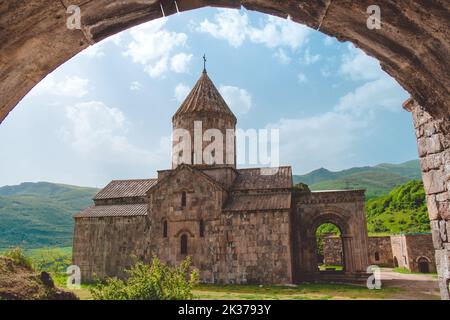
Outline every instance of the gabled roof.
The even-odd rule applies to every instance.
[[[223,184],[222,184],[213,178],[199,170],[195,168],[195,166],[183,163],[176,168],[177,169],[168,170],[166,170],[171,172],[169,173],[156,183],[147,191],[147,195],[154,187],[158,186],[166,181],[172,177],[177,173],[180,171],[184,170],[188,170],[194,174],[199,175],[197,176],[202,177],[214,185],[218,187],[223,190],[227,190],[226,189]]]
[[[194,87],[174,115],[173,118],[187,114],[198,113],[217,113],[230,116],[236,120],[236,118],[205,71],[203,71],[202,75],[195,85]]]
[[[287,192],[282,193],[274,193],[238,194],[233,194],[229,197],[223,211],[233,212],[240,211],[264,211],[287,210],[291,208],[291,193]]]
[[[270,189],[288,189],[292,188],[292,174],[290,166],[283,166],[285,167],[273,168],[260,168],[242,169],[238,169],[238,175],[232,187],[233,191],[253,190]]]
[[[74,216],[76,218],[85,218],[108,217],[120,217],[139,216],[143,216],[147,214],[147,203],[141,204],[132,204],[110,205],[95,205],[88,208],[82,211]]]
[[[114,180],[110,182],[107,186],[98,192],[94,198],[94,200],[98,200],[113,199],[131,197],[142,197],[146,196],[146,192],[154,185],[157,183],[157,179],[136,179],[132,180]]]

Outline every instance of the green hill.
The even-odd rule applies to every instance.
[[[398,233],[403,232],[407,233],[424,232],[429,232],[430,228],[424,190],[422,181],[418,180],[412,180],[407,183],[397,187],[391,191],[386,195],[372,199],[367,201],[366,206],[366,211],[368,227],[369,232],[374,233]]]
[[[399,164],[381,164],[371,167],[357,167],[341,171],[333,172],[323,168],[316,170],[304,175],[294,175],[294,183],[302,182],[308,184],[311,190],[357,189],[366,189],[366,198],[369,199],[386,194],[395,187],[405,183],[413,179],[421,179],[421,174],[420,165],[418,160],[414,160]]]
[[[19,245],[23,247],[34,247],[57,246],[63,247],[72,245],[73,223],[73,215],[77,212],[91,204],[93,195],[99,190],[92,188],[88,188],[43,182],[37,183],[25,183],[15,186],[0,187],[0,248],[4,248]]]

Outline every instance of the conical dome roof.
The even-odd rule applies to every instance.
[[[204,70],[200,78],[197,82],[194,87],[174,115],[173,118],[198,113],[208,114],[209,113],[214,113],[232,117],[235,121],[236,118],[222,97],[205,70]]]

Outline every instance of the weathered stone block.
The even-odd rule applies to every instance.
[[[440,169],[442,165],[442,155],[440,154],[432,154],[419,159],[422,171],[426,172],[435,169]]]
[[[424,157],[426,155],[438,153],[444,150],[443,149],[439,133],[430,137],[423,137],[418,139],[418,147],[419,155],[420,157]]]
[[[442,171],[438,170],[431,170],[431,171],[423,173],[423,179],[425,191],[427,195],[434,194],[446,191],[446,181],[444,180],[444,176]]]
[[[430,222],[432,237],[433,241],[433,245],[436,250],[444,248],[443,247],[443,243],[441,238],[440,231],[439,220],[434,220]]]
[[[431,220],[436,220],[439,218],[439,214],[438,205],[436,201],[436,196],[434,195],[427,195],[426,197],[427,203],[427,207],[430,219]]]

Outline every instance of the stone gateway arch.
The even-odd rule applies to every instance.
[[[266,0],[134,0],[113,2],[108,0],[71,0],[51,1],[29,0],[9,0],[0,2],[0,123],[25,95],[50,72],[90,45],[128,28],[150,20],[188,10],[209,6],[235,8],[241,7],[286,18],[290,17],[293,21],[304,24],[342,41],[350,41],[370,55],[378,59],[383,69],[394,78],[411,94],[412,98],[405,106],[413,115],[430,217],[442,298],[450,299],[449,287],[450,275],[450,202],[449,198],[450,160],[450,77],[448,63],[450,52],[450,3],[446,0],[420,1],[400,1],[380,0],[376,3],[381,9],[381,29],[368,30],[366,24],[368,17],[367,8],[374,3],[367,0],[354,1],[346,0],[288,0],[284,1]],[[78,5],[81,10],[81,29],[68,30],[66,25],[67,9],[70,5]]]

